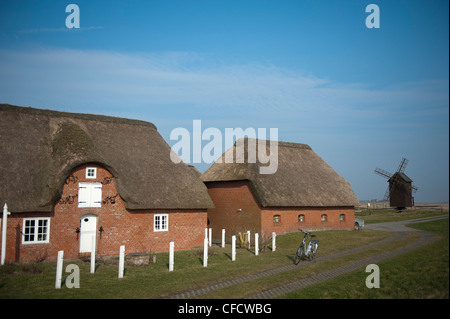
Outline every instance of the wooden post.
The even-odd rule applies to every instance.
[[[209,247],[213,246],[212,245],[212,228],[209,228],[209,240],[208,238]]]
[[[251,245],[251,240],[250,236],[251,236],[250,230],[247,231],[248,245],[248,249],[250,249]]]
[[[125,253],[125,245],[121,245],[120,247],[119,256],[119,269],[118,278],[123,278],[124,273],[124,269]]]
[[[8,209],[6,202],[3,208],[2,227],[2,234],[1,253],[1,265],[4,265],[6,256],[6,250],[7,230],[7,221],[8,217],[7,216],[11,214],[8,210]]]
[[[225,229],[222,229],[222,248],[225,248]]]
[[[203,267],[207,267],[208,257],[208,238],[205,238],[204,241],[204,246],[203,263]]]
[[[96,245],[96,237],[94,234],[92,237],[91,260],[90,261],[90,272],[91,274],[95,273],[95,263]]]
[[[235,261],[236,259],[236,237],[234,234],[232,237],[232,261]]]
[[[62,251],[58,251],[57,260],[56,276],[55,283],[55,287],[56,289],[60,289],[61,287],[62,275],[63,261],[63,257],[64,251],[60,250]]]
[[[173,271],[174,263],[174,242],[170,242],[169,247],[169,270],[170,272]]]
[[[276,249],[276,234],[274,231],[272,234],[272,251],[275,251]]]
[[[259,254],[259,234],[257,233],[255,233],[255,255],[258,256]]]

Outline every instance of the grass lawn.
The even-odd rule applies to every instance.
[[[360,218],[364,220],[366,224],[397,221],[415,219],[419,218],[435,216],[445,214],[437,210],[432,211],[430,210],[416,209],[418,210],[410,209],[404,210],[400,212],[394,209],[363,209],[360,211],[355,213],[355,218]]]
[[[334,298],[369,299],[373,298],[380,299],[396,299],[449,298],[449,219],[411,225],[415,228],[432,232],[440,235],[440,239],[432,244],[382,262],[378,264],[380,271],[380,288],[368,289],[365,284],[366,278],[369,274],[363,269],[351,273],[284,296],[284,298],[292,298],[297,299],[304,298],[308,299],[315,298]]]
[[[277,251],[271,251],[271,243],[267,250],[255,256],[254,251],[242,248],[237,249],[236,261],[231,261],[231,249],[230,245],[223,249],[217,246],[211,249],[211,255],[208,260],[208,268],[202,266],[203,250],[175,251],[174,272],[168,272],[168,253],[157,253],[157,263],[146,266],[126,266],[124,278],[118,280],[118,265],[98,264],[95,274],[89,274],[90,263],[77,260],[64,262],[62,279],[63,285],[59,290],[54,288],[55,282],[56,262],[45,262],[33,265],[7,265],[0,267],[0,298],[148,298],[159,297],[227,280],[244,276],[287,265],[291,265],[301,237],[298,232],[277,237]],[[386,232],[368,231],[326,231],[316,232],[321,245],[320,256],[337,252],[343,249],[349,249],[384,239],[392,235]],[[80,272],[80,288],[67,288],[64,284],[66,278],[70,273],[65,273],[65,267],[70,264],[75,264],[79,266]],[[234,292],[230,292],[229,298],[234,297]]]

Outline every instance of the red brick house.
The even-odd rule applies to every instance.
[[[6,203],[11,214],[8,218],[6,250],[6,261],[22,262],[56,258],[58,250],[64,250],[64,258],[78,258],[80,254],[91,252],[94,240],[98,257],[118,255],[120,245],[126,245],[126,253],[168,251],[170,241],[175,241],[175,249],[189,249],[203,244],[204,230],[207,225],[207,209],[214,207],[206,188],[196,173],[184,163],[174,164],[170,158],[171,149],[160,135],[153,124],[142,121],[95,115],[77,114],[13,106],[2,104],[0,108],[0,207]]]
[[[271,236],[272,231],[281,234],[297,231],[299,227],[307,230],[330,229],[354,229],[354,208],[358,201],[348,182],[337,173],[306,144],[278,142],[278,168],[275,174],[260,174],[259,167],[263,164],[249,162],[247,157],[248,139],[244,144],[245,150],[243,163],[236,162],[236,144],[225,152],[220,160],[217,161],[201,176],[216,207],[208,209],[208,219],[215,235],[220,237],[221,229],[226,229],[227,240],[231,240],[231,235],[250,230],[264,236]],[[233,163],[225,163],[226,152],[233,152]],[[266,150],[268,155],[269,142]]]

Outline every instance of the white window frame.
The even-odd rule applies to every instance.
[[[95,167],[86,167],[86,179],[95,179],[97,174],[97,168]],[[90,175],[91,171],[93,174],[94,175]]]
[[[159,232],[168,231],[169,227],[169,215],[167,214],[155,214],[154,217],[154,232]]]
[[[35,218],[24,218],[23,220],[22,237],[22,244],[42,244],[49,243],[50,233],[50,217],[37,217]],[[45,240],[40,240],[39,237],[39,228],[43,226],[39,226],[39,221],[43,221],[45,220],[46,222],[46,232],[44,233],[46,238]],[[26,235],[31,235],[31,233],[27,234],[26,227],[27,221],[34,221],[34,226],[28,226],[28,228],[33,228],[33,234],[32,232],[33,240],[26,240]]]
[[[321,213],[321,222],[324,223],[328,221],[328,217],[327,214],[323,213],[322,215]]]
[[[88,183],[80,182],[78,186],[78,207],[82,208],[85,207],[101,207],[102,201],[102,183]]]

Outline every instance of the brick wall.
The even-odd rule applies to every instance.
[[[8,261],[33,261],[45,257],[50,260],[56,258],[58,250],[64,250],[64,258],[78,258],[80,235],[76,233],[76,229],[80,227],[80,219],[88,214],[97,216],[97,226],[96,236],[98,256],[111,256],[118,255],[120,245],[126,245],[126,253],[139,252],[156,252],[169,250],[169,241],[175,241],[175,250],[187,249],[203,245],[204,232],[207,222],[207,210],[146,210],[130,211],[125,208],[125,204],[117,191],[114,178],[109,171],[97,165],[83,165],[74,169],[64,184],[61,197],[55,205],[52,213],[13,213],[8,217],[7,250],[6,257]],[[27,244],[22,243],[23,219],[32,217],[50,217],[50,224],[49,243]],[[102,205],[98,208],[90,207],[78,208],[78,186],[79,182],[102,183]],[[154,232],[154,214],[168,214],[168,231]],[[88,167],[97,167],[97,177],[93,179],[86,179],[86,168]],[[98,230],[100,226],[104,229],[101,235]]]
[[[259,205],[249,185],[249,181],[226,181],[224,182],[210,182],[206,183],[209,194],[213,201],[215,206],[213,209],[208,209],[208,219],[210,223],[209,227],[213,228],[213,238],[217,240],[221,238],[221,229],[226,228],[226,238],[227,242],[231,241],[231,236],[241,232],[252,231],[252,233],[259,232],[261,236],[271,236],[272,232],[279,234],[283,234],[296,231],[300,228],[307,230],[330,229],[354,229],[354,207],[322,207],[312,208],[294,207],[264,208]],[[276,222],[274,222],[275,214],[279,216]],[[326,216],[324,222],[321,217],[324,213]],[[299,215],[303,215],[302,221],[299,221]]]
[[[217,240],[221,238],[221,232],[223,228],[226,229],[226,241],[231,243],[231,236],[236,235],[240,232],[252,231],[252,233],[259,230],[261,226],[260,208],[251,190],[247,181],[232,181],[228,182],[210,182],[206,183],[209,194],[214,204],[215,208],[208,209],[208,217],[209,225],[213,230],[213,238]]]
[[[347,229],[354,229],[354,207],[327,207],[305,208],[298,207],[300,208],[266,208],[262,210],[262,228],[265,233],[270,235],[273,231],[279,234],[283,234],[296,231],[300,228],[306,230]],[[278,218],[274,219],[275,214],[279,216]],[[325,215],[324,220],[322,220],[322,215]]]

